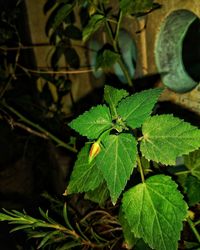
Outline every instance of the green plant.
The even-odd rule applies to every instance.
[[[69,210],[64,203],[62,214],[60,211],[58,221],[49,217],[48,213],[40,209],[40,213],[44,219],[37,219],[23,212],[5,210],[0,215],[0,221],[8,221],[12,224],[20,224],[11,231],[25,230],[30,238],[41,239],[36,248],[49,249],[119,249],[123,247],[129,249],[170,249],[198,247],[200,243],[198,211],[196,207],[200,200],[199,193],[200,182],[199,165],[200,129],[170,114],[158,115],[153,110],[163,90],[158,88],[145,90],[131,95],[124,89],[104,85],[104,104],[93,107],[67,124],[87,140],[78,154],[65,194]],[[83,41],[87,41],[93,34],[101,28],[105,28],[110,41],[109,46],[105,46],[98,55],[95,66],[96,70],[109,68],[118,63],[129,86],[133,87],[133,82],[127,65],[119,48],[118,37],[121,24],[123,17],[132,14],[132,16],[145,15],[158,6],[151,0],[139,1],[123,0],[119,1],[119,11],[116,16],[106,6],[110,1],[47,1],[46,12],[54,6],[54,11],[48,31],[53,30],[52,37],[59,36],[61,40],[55,44],[53,66],[58,67],[58,60],[62,53],[66,53],[66,40],[72,52],[71,41],[72,37],[66,38],[62,33],[66,31],[66,27],[75,30],[73,23],[70,18],[65,18],[71,15],[77,3],[88,11],[88,22],[83,28]],[[7,104],[2,102],[3,107],[21,119],[20,120],[67,149],[76,153],[78,147],[64,142],[38,125],[28,119]],[[101,208],[96,209],[96,204],[84,216],[71,209],[71,197],[84,193],[84,198],[98,204]],[[189,226],[195,237],[191,240],[181,235],[181,231]],[[69,65],[76,68],[71,62],[70,58],[66,58]],[[55,79],[46,78],[47,81],[56,83]],[[182,160],[182,165],[177,165],[177,158]],[[182,239],[183,243],[178,241]]]
[[[106,85],[104,92],[104,99],[107,105],[99,105],[92,108],[72,121],[69,125],[82,135],[87,137],[91,143],[86,143],[78,154],[76,162],[65,195],[84,192],[86,198],[97,202],[102,206],[111,197],[112,204],[120,206],[119,211],[119,220],[121,224],[127,248],[131,248],[138,242],[138,238],[142,238],[152,249],[177,249],[184,220],[187,220],[199,241],[200,237],[196,227],[200,222],[193,223],[191,214],[188,214],[188,206],[175,181],[167,166],[176,165],[176,158],[190,153],[200,146],[200,130],[178,118],[168,115],[151,115],[152,110],[163,89],[150,89],[129,96],[127,91]],[[29,234],[36,238],[43,238],[38,248],[51,244],[55,238],[60,242],[66,239],[66,233],[72,241],[64,244],[59,249],[68,249],[68,244],[71,248],[78,245],[94,248],[110,246],[111,243],[99,238],[97,243],[91,243],[90,239],[85,239],[86,228],[82,233],[81,227],[76,223],[76,230],[70,225],[67,216],[66,207],[64,207],[63,214],[67,224],[67,228],[57,224],[54,220],[48,218],[48,213],[40,212],[47,219],[48,223],[33,218],[15,211],[4,214],[0,213],[0,220],[7,220],[15,224],[24,224],[12,230],[29,229]],[[181,172],[174,169],[174,175],[186,174],[186,179],[191,177],[199,179],[198,151],[187,156],[185,164],[188,169]],[[54,231],[49,231],[36,234],[36,228],[52,228]],[[186,190],[187,195],[188,180],[177,180]],[[189,204],[194,205],[200,199],[193,201],[188,191]],[[141,183],[138,179],[138,171],[141,177]],[[117,222],[116,218],[110,217]],[[92,238],[97,240],[93,234]]]
[[[164,165],[175,165],[177,157],[187,154],[200,147],[200,130],[197,128],[171,115],[158,115],[150,116],[151,111],[159,96],[162,90],[160,89],[152,89],[143,91],[129,96],[125,90],[119,90],[109,86],[105,86],[104,99],[108,106],[104,105],[100,105],[92,108],[71,122],[69,125],[78,132],[89,139],[95,141],[92,147],[88,144],[83,147],[79,154],[66,191],[66,194],[81,192],[87,192],[91,190],[97,190],[104,181],[109,192],[113,204],[114,206],[123,192],[120,217],[125,224],[128,224],[130,232],[131,230],[136,238],[143,238],[146,243],[154,249],[177,249],[177,243],[180,238],[180,233],[182,229],[182,221],[186,219],[188,206],[179,190],[175,181],[167,174],[154,172],[148,165],[146,161],[142,161],[142,156],[149,161]],[[137,175],[137,169],[140,173],[142,182],[130,187]],[[199,164],[196,171],[191,167],[191,174],[195,175],[199,177]],[[97,200],[101,198],[98,191],[94,194]],[[126,187],[127,182],[131,177],[128,190]],[[141,131],[137,130],[141,127]]]

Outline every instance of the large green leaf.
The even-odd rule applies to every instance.
[[[117,109],[117,112],[121,117],[126,124],[132,128],[136,128],[140,127],[143,122],[148,118],[152,111],[153,107],[157,101],[158,98],[162,91],[162,89],[155,88],[155,89],[146,90],[127,97],[120,102]]]
[[[183,199],[183,197],[177,189],[177,185],[169,176],[161,175],[156,175],[148,179],[143,183],[137,185],[130,189],[124,194],[122,202],[122,208],[131,229],[134,234],[136,238],[143,238],[145,242],[149,245],[154,249],[159,250],[177,250],[178,246],[178,241],[180,238],[180,233],[182,229],[182,221],[186,218],[187,214],[187,205]]]
[[[89,22],[85,28],[84,27],[83,34],[83,40],[84,42],[95,32],[103,25],[105,18],[103,15],[99,14],[95,14],[90,18]]]
[[[168,165],[175,165],[176,158],[183,155],[195,150],[200,147],[200,130],[186,122],[178,118],[176,118],[171,115],[159,115],[153,116],[146,120],[142,127],[143,138],[142,139],[140,148],[142,153],[148,160],[152,160],[158,162]]]
[[[67,188],[67,194],[82,192],[87,192],[87,191],[96,189],[103,181],[103,178],[101,173],[97,167],[94,160],[93,162],[89,164],[88,162],[88,158],[90,147],[92,145],[86,144],[81,150],[78,155],[73,171],[71,175],[69,184]]]
[[[116,117],[117,117],[117,113],[116,108],[119,102],[124,98],[128,96],[128,92],[126,90],[122,89],[120,89],[120,90],[108,85],[106,85],[104,89],[104,99],[109,106],[111,111],[111,114]]]
[[[103,147],[101,153],[97,156],[96,161],[97,166],[101,171],[106,181],[111,197],[113,204],[115,204],[117,200],[124,188],[133,170],[136,165],[136,161],[137,149],[136,147],[137,143],[135,139],[132,135],[128,134],[122,134],[116,135],[111,135],[107,136],[103,142]]]
[[[200,181],[200,150],[195,150],[197,151],[192,152],[187,156],[184,157],[184,162],[187,167],[191,172],[192,175],[197,177]]]
[[[88,139],[94,139],[98,138],[101,133],[107,129],[111,128],[112,126],[112,122],[110,112],[108,107],[104,105],[99,105],[95,107],[93,107],[88,111],[87,111],[69,123],[69,126],[84,136],[87,136]]]

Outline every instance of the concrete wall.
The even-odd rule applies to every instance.
[[[150,13],[147,18],[145,17],[141,17],[136,20],[135,18],[126,18],[122,25],[133,37],[136,43],[137,49],[137,65],[135,77],[136,78],[157,73],[161,73],[158,64],[156,64],[155,53],[157,40],[164,24],[169,16],[175,11],[182,10],[186,10],[188,11],[198,18],[200,15],[200,0],[156,0],[163,7]],[[180,33],[181,40],[177,36],[177,43],[179,46],[180,52],[178,56],[179,57],[177,64],[182,67],[179,72],[181,85],[190,84],[196,85],[196,87],[192,86],[191,89],[187,88],[180,93],[178,93],[172,86],[172,89],[167,88],[161,98],[161,100],[168,100],[177,103],[194,111],[200,114],[200,99],[199,86],[195,83],[194,79],[189,76],[186,69],[184,67],[181,55],[182,55],[182,42],[184,36],[181,37],[181,31]],[[44,31],[44,27],[47,19],[42,10],[45,0],[33,0],[35,1],[25,0],[27,8],[30,29],[32,40],[34,44],[43,43],[49,43]],[[90,92],[95,86],[99,86],[100,81],[96,80],[90,73],[78,74],[78,73],[70,76],[73,83],[72,91],[75,101],[79,100]],[[48,65],[48,60],[46,60],[47,55],[49,52],[50,47],[38,47],[34,49],[37,60],[37,66],[39,67]],[[86,66],[89,64],[86,56],[87,52],[83,49],[79,49],[78,52],[80,56],[82,66]],[[197,51],[197,59],[200,58],[197,37],[196,42],[189,44],[190,50]],[[166,46],[169,46],[170,42],[174,39],[176,44],[176,38],[172,38],[173,34],[172,30],[172,34],[166,42]],[[172,66],[174,69],[172,79],[178,79],[176,75],[176,67]],[[70,107],[70,100],[66,96],[65,104]],[[171,24],[174,34],[179,27],[173,27],[173,20]],[[162,56],[163,51],[157,51],[157,57]],[[157,84],[163,86],[163,79]],[[169,83],[173,85],[173,80]],[[188,22],[185,20],[186,26]],[[178,26],[174,22],[174,26]],[[146,25],[146,29],[142,28]],[[102,38],[105,34],[101,34]],[[165,49],[165,53],[167,53],[167,49]],[[184,30],[187,34],[187,29]],[[141,30],[141,32],[135,32]],[[82,45],[81,43],[76,45]],[[200,78],[200,74],[197,73]]]

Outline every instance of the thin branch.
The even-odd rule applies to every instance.
[[[188,217],[187,220],[190,227],[196,237],[196,238],[200,244],[200,236],[196,228],[195,227],[195,226],[192,220]]]
[[[39,125],[31,121],[21,114],[16,110],[4,102],[2,105],[14,114],[22,120],[20,121],[22,121],[36,129],[43,133],[45,136],[51,139],[57,143],[58,143],[58,145],[63,147],[71,151],[76,153],[78,151],[75,148],[69,145],[63,141],[59,139],[59,138],[52,134],[48,131]]]
[[[145,181],[143,170],[140,157],[141,156],[137,155],[137,161],[140,173],[142,182],[144,183]]]
[[[95,71],[95,67],[93,67],[89,68],[89,67],[84,69],[70,70],[55,71],[51,70],[49,72],[48,68],[47,71],[36,70],[27,68],[17,63],[17,66],[24,70],[26,72],[28,72],[36,74],[80,74],[87,73]],[[44,67],[43,70],[45,69]]]
[[[33,49],[43,47],[50,47],[55,48],[55,45],[50,44],[46,43],[42,43],[40,44],[24,45],[17,46],[13,47],[10,47],[0,46],[0,50],[4,51],[8,51],[23,50]],[[77,44],[73,44],[73,47],[78,47],[84,49],[88,49],[86,50],[90,49],[82,45]]]
[[[123,72],[125,77],[126,77],[128,85],[132,87],[133,89],[133,83],[129,72],[125,64],[124,63],[124,59],[123,61],[122,55],[121,55],[117,45],[118,35],[121,24],[122,18],[122,12],[120,12],[116,30],[115,35],[113,35],[112,29],[107,19],[105,19],[105,24],[107,32],[108,35],[113,45],[113,47],[116,53],[118,53],[120,56],[118,60],[118,62]],[[104,10],[103,6],[103,4],[101,8]]]
[[[121,24],[122,18],[123,16],[122,11],[120,11],[119,16],[119,18],[117,24],[115,35],[114,40],[115,46],[117,46],[117,42],[119,34],[119,32]]]
[[[43,133],[41,133],[30,128],[23,124],[18,122],[12,121],[12,126],[15,127],[15,126],[20,128],[28,132],[29,133],[41,138],[46,139],[50,139]]]

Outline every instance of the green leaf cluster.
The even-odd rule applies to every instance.
[[[142,182],[131,188],[123,194],[121,220],[125,238],[125,244],[132,245],[141,244],[145,247],[145,243],[153,249],[177,249],[180,233],[183,227],[183,221],[187,216],[187,211],[188,207],[181,193],[177,190],[177,185],[169,176],[161,174],[148,177],[145,181],[145,175],[146,167],[141,164],[146,164],[144,159],[166,165],[175,165],[177,157],[188,154],[196,149],[200,148],[200,132],[197,128],[186,122],[171,115],[151,115],[154,107],[163,89],[150,89],[135,94],[129,95],[127,91],[122,89],[117,89],[111,86],[105,86],[104,93],[104,99],[106,104],[93,107],[89,110],[72,121],[69,125],[79,133],[84,136],[93,141],[91,143],[97,142],[100,146],[100,151],[90,163],[88,159],[92,148],[89,144],[85,145],[78,155],[67,190],[68,194],[85,192],[87,197],[95,201],[101,200],[101,206],[108,197],[108,190],[112,203],[115,204],[125,189],[130,178],[133,174],[133,179],[137,172],[137,168],[141,175]],[[199,178],[199,163],[186,158],[187,165],[193,175]],[[138,241],[141,237],[145,242]],[[144,160],[139,160],[141,155]],[[148,169],[151,164],[147,164]]]
[[[29,238],[32,238],[36,240],[36,243],[32,249],[52,249],[63,250],[72,249],[76,247],[75,249],[81,249],[86,248],[91,249],[93,248],[98,249],[102,249],[107,248],[111,249],[112,245],[115,245],[117,241],[114,233],[111,242],[102,234],[100,237],[96,231],[97,228],[95,224],[97,221],[100,228],[106,227],[104,228],[114,229],[114,225],[119,224],[114,216],[103,210],[95,210],[86,214],[83,218],[76,218],[79,216],[77,214],[75,219],[72,212],[70,214],[70,209],[66,203],[63,203],[61,209],[57,215],[62,215],[62,223],[55,221],[49,214],[48,209],[46,212],[40,208],[39,209],[41,219],[28,215],[25,211],[21,212],[14,210],[9,211],[4,209],[3,208],[3,212],[0,212],[0,221],[6,221],[15,226],[10,232],[15,232],[20,230],[24,230],[27,234]],[[95,217],[95,221],[93,217]]]

